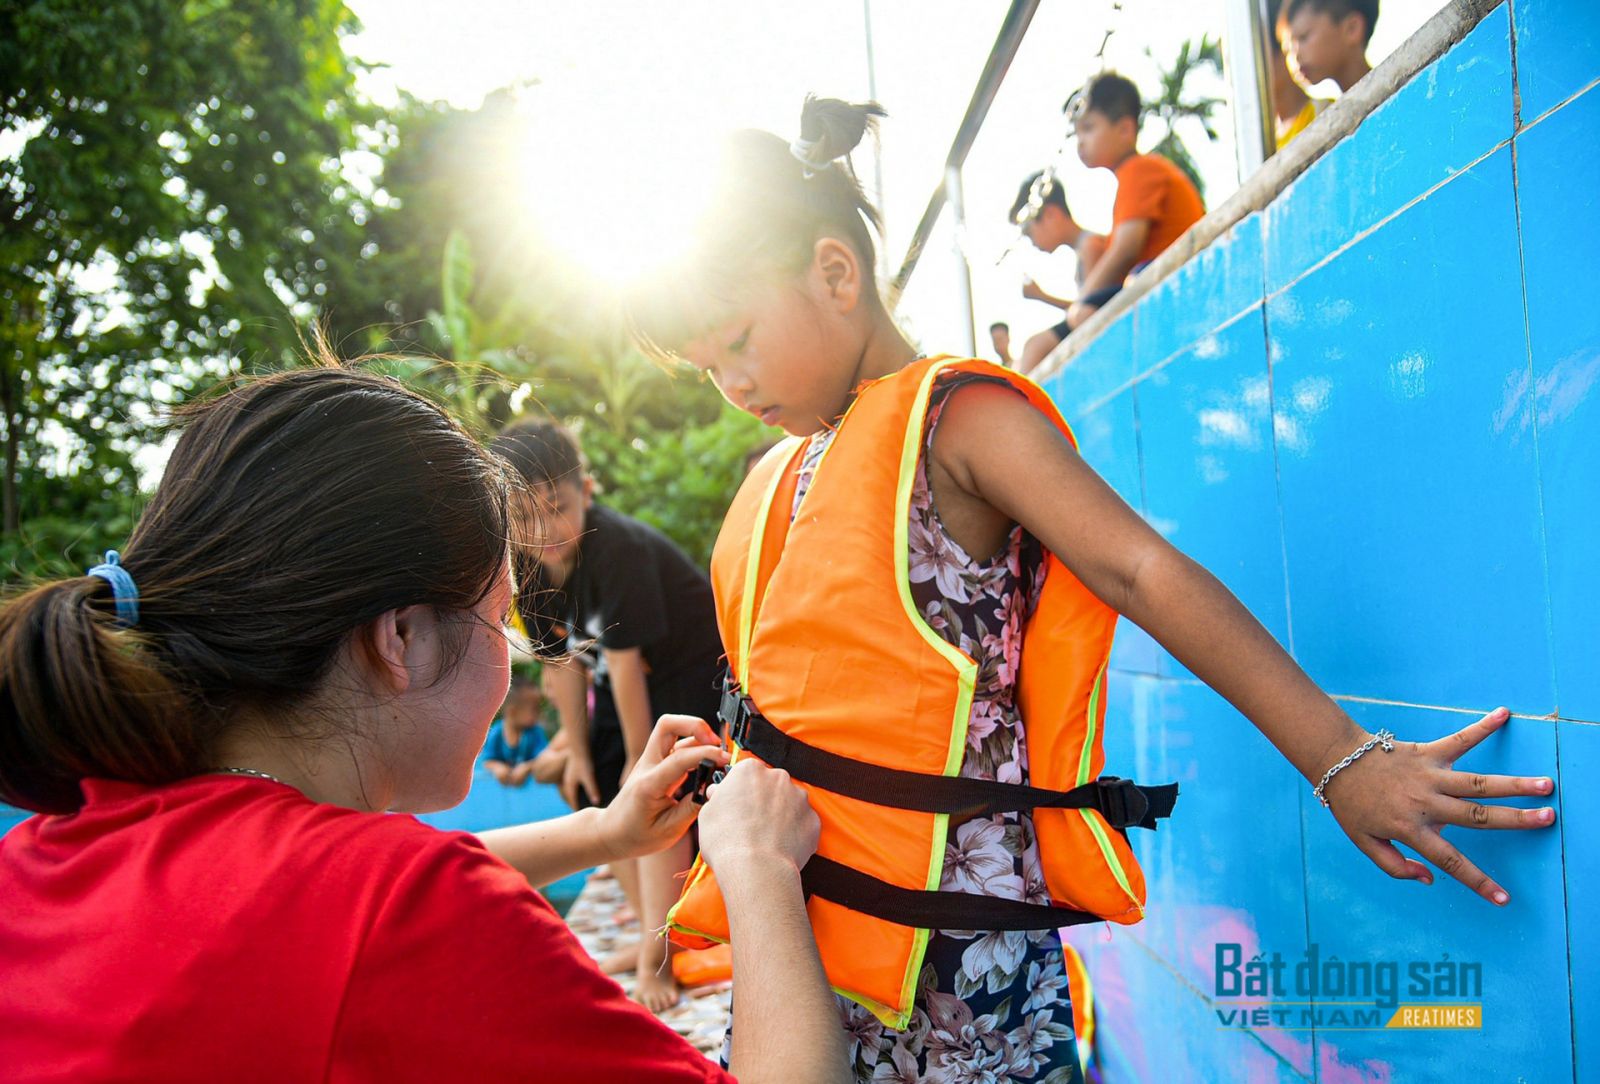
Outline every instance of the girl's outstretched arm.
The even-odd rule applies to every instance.
[[[1085,463],[1045,417],[1008,388],[982,383],[954,391],[944,410],[934,441],[933,484],[943,514],[942,480],[957,502],[973,498],[1033,533],[1101,599],[1149,632],[1162,646],[1254,723],[1309,782],[1319,781],[1327,770],[1371,737],[1317,687],[1225,586],[1159,536]],[[1551,779],[1454,772],[1452,763],[1507,720],[1508,712],[1499,709],[1453,735],[1430,743],[1397,742],[1392,753],[1371,753],[1341,772],[1325,791],[1335,817],[1359,849],[1392,877],[1432,882],[1428,868],[1404,857],[1391,841],[1403,842],[1493,903],[1505,904],[1508,894],[1439,834],[1445,824],[1482,828],[1537,828],[1554,823],[1554,809],[1521,809],[1483,805],[1475,799],[1550,794]]]

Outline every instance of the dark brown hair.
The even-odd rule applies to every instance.
[[[581,483],[585,474],[582,453],[568,429],[551,419],[530,418],[514,422],[502,429],[490,444],[490,450],[515,468],[522,482],[528,485],[553,485],[563,482]]]
[[[762,130],[739,130],[727,139],[720,162],[708,173],[707,211],[697,226],[692,254],[667,276],[636,289],[627,300],[628,317],[636,340],[653,356],[671,359],[685,342],[726,319],[757,288],[798,274],[809,264],[815,242],[826,235],[849,243],[856,253],[875,299],[873,232],[881,227],[880,216],[865,195],[848,157],[885,112],[876,102],[856,103],[807,96],[802,110],[800,132],[808,162],[825,168],[808,168],[782,137]]]
[[[1325,14],[1335,23],[1341,22],[1352,14],[1361,15],[1364,25],[1364,41],[1369,44],[1379,15],[1379,0],[1288,0],[1285,18],[1292,21],[1303,9]]]
[[[1092,77],[1079,92],[1070,99],[1063,108],[1074,120],[1083,113],[1091,111],[1099,112],[1112,123],[1128,118],[1132,118],[1137,132],[1142,110],[1142,99],[1137,86],[1129,79],[1113,71],[1103,71]]]
[[[121,554],[139,589],[139,618],[134,628],[118,624],[111,587],[100,577],[78,577],[39,586],[9,602],[0,613],[0,799],[44,813],[70,811],[81,806],[80,780],[93,776],[156,784],[209,770],[218,738],[239,706],[269,711],[294,705],[313,693],[351,632],[391,609],[428,604],[450,615],[476,606],[491,588],[506,556],[506,484],[500,467],[445,412],[388,378],[351,368],[322,365],[256,379],[180,413],[182,432],[154,497]]]

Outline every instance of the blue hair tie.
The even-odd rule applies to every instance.
[[[118,552],[113,549],[105,552],[104,562],[89,569],[85,575],[101,577],[111,585],[119,621],[126,626],[137,625],[139,615],[138,600],[139,594],[133,578],[121,564]]]

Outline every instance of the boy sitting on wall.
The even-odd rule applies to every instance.
[[[1118,188],[1113,207],[1113,226],[1102,251],[1084,271],[1080,299],[1067,307],[1066,330],[1075,329],[1120,290],[1127,277],[1153,260],[1205,214],[1199,193],[1183,171],[1160,154],[1139,154],[1136,147],[1142,102],[1133,82],[1111,71],[1093,78],[1066,106],[1072,117],[1080,160],[1088,167],[1111,169],[1116,176]],[[1018,369],[1026,371],[1033,367],[1025,359]]]
[[[1371,70],[1365,54],[1380,10],[1378,0],[1287,0],[1285,13],[1296,66],[1307,87],[1331,78],[1344,93]]]
[[[1072,216],[1065,199],[1063,184],[1051,173],[1039,170],[1025,179],[1011,208],[1010,218],[1034,246],[1045,253],[1053,253],[1064,245],[1072,247],[1077,256],[1077,278],[1080,294],[1087,271],[1105,250],[1106,238],[1081,227]],[[1069,321],[1064,321],[1030,337],[1016,366],[1020,372],[1032,371],[1070,332]],[[1048,294],[1029,278],[1023,285],[1023,297],[1044,302],[1068,311],[1075,302]],[[1001,360],[1010,367],[1009,332],[1007,328],[1006,351]],[[1094,302],[1097,307],[1117,291],[1112,289]]]

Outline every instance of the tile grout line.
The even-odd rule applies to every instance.
[[[1517,131],[1514,123],[1514,134],[1449,174],[1374,223],[1355,234],[1278,288],[1268,291],[1264,283],[1262,296],[1192,341],[1105,393],[1074,408],[1074,417],[1081,417],[1098,409],[1150,376],[1166,368],[1207,337],[1230,327],[1248,317],[1258,305],[1264,308],[1273,300],[1283,295],[1397,218],[1512,144]],[[1145,299],[1141,298],[1126,315],[1135,318]],[[1541,120],[1563,107],[1558,106],[1541,116]],[[1586,90],[1600,85],[1599,79]],[[1267,246],[1263,242],[1263,263]],[[1136,349],[1130,352],[1137,358]]]
[[[1560,669],[1557,663],[1550,564],[1549,534],[1546,516],[1538,413],[1538,399],[1531,330],[1525,237],[1521,211],[1519,151],[1522,128],[1518,33],[1516,14],[1517,0],[1507,3],[1513,94],[1513,136],[1510,153],[1514,221],[1516,234],[1529,394],[1528,409],[1533,452],[1534,480],[1539,519],[1542,564],[1546,602],[1545,620],[1555,717],[1560,715]],[[1567,964],[1569,1040],[1575,1081],[1578,1058],[1571,904],[1567,864],[1568,840],[1564,810],[1564,792],[1560,745],[1561,727],[1553,727],[1555,804],[1560,830],[1563,909],[1566,919],[1564,932]]]
[[[1442,712],[1465,715],[1481,715],[1486,713],[1480,708],[1455,705],[1441,705],[1351,694],[1329,693],[1330,698],[1336,701]],[[1600,726],[1600,719],[1584,719],[1554,715],[1535,715],[1523,712],[1512,712],[1511,718],[1535,722],[1588,726]],[[1194,687],[1203,686],[1205,682],[1193,677],[1167,676],[1113,667],[1113,672],[1127,676],[1153,678],[1160,681]]]
[[[1187,343],[1141,372],[1117,385],[1113,389],[1074,407],[1073,418],[1080,418],[1103,407],[1147,378],[1167,368],[1208,338],[1228,329],[1248,318],[1256,308],[1264,307],[1264,300],[1257,299],[1252,301],[1243,309],[1217,324],[1202,335]],[[1140,309],[1137,305],[1129,314],[1135,318]],[[1132,334],[1137,337],[1137,326]]]
[[[1448,185],[1511,144],[1513,137],[1507,137],[1482,154],[1452,172],[1370,226],[1365,228],[1326,254],[1315,263],[1278,288],[1266,293],[1263,299],[1266,303],[1284,294],[1336,259]]]
[[[1597,78],[1549,108],[1532,120],[1521,126],[1519,133],[1532,128],[1551,118],[1554,114],[1571,105],[1586,94],[1600,86],[1600,78]],[[1513,54],[1514,73],[1516,59]],[[1519,90],[1519,106],[1520,104],[1520,88]]]
[[[1141,939],[1131,935],[1127,938],[1181,986],[1185,987],[1207,1006],[1208,1010],[1215,1012],[1215,1003],[1200,987]],[[1241,1029],[1286,1068],[1310,1084],[1314,1084],[1315,1076],[1309,1077],[1302,1073],[1282,1054],[1265,1041],[1252,1027]],[[1316,1065],[1313,1060],[1312,1069],[1315,1075]]]
[[[1262,279],[1261,327],[1264,353],[1263,358],[1267,373],[1269,438],[1271,448],[1280,548],[1280,564],[1285,612],[1286,648],[1292,660],[1296,657],[1294,645],[1294,626],[1283,502],[1283,489],[1276,422],[1276,379],[1269,314],[1265,298],[1269,223],[1263,214],[1260,270]],[[1302,889],[1302,922],[1307,946],[1312,943],[1307,825],[1304,795],[1297,787],[1296,809]],[[1312,1080],[1320,1080],[1320,1036],[1314,1018],[1310,1036],[1311,1068]]]

